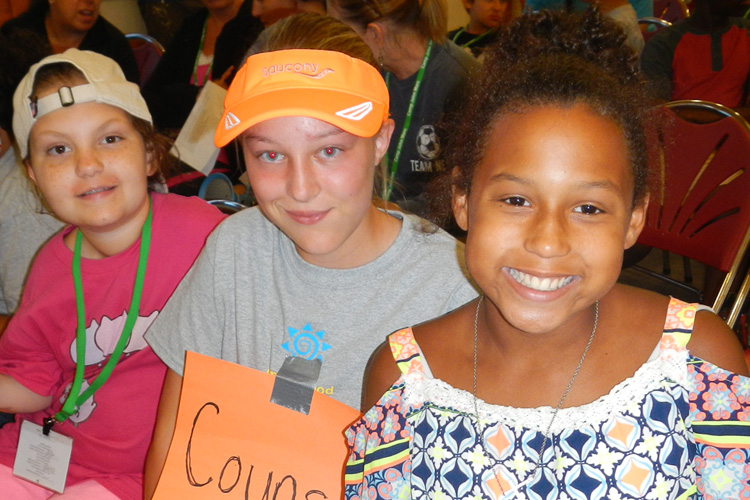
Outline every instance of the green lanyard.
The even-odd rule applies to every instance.
[[[52,418],[44,419],[43,433],[47,436],[55,421],[61,423],[78,411],[79,407],[93,395],[108,379],[130,339],[132,331],[139,314],[139,310],[151,239],[152,211],[151,202],[149,198],[149,211],[142,230],[138,266],[130,306],[122,333],[109,359],[96,378],[84,392],[80,393],[84,376],[86,348],[86,321],[81,274],[81,254],[82,234],[79,228],[76,238],[72,266],[72,270],[75,292],[77,317],[76,346],[76,366],[75,375],[69,395],[60,411]]]
[[[212,70],[213,59],[210,61],[209,66],[204,76],[203,82],[199,86],[198,82],[197,69],[198,71],[199,62],[203,47],[207,28],[207,21],[205,21],[203,27],[199,47],[194,64],[193,75],[193,81],[195,86],[204,87],[209,78]]]
[[[466,43],[460,46],[463,48],[467,48],[479,41],[488,35],[494,32],[497,29],[490,29],[481,34],[476,36]],[[451,41],[455,43],[462,33],[464,33],[465,29],[463,26],[454,36]]]
[[[415,104],[424,74],[431,52],[433,45],[431,38],[428,42],[424,56],[416,78],[409,104],[393,160],[390,164],[389,176],[383,188],[383,200],[388,201],[392,192],[394,180],[405,139],[409,129]],[[386,73],[386,85],[389,86],[390,72]],[[388,154],[386,153],[385,161],[387,166],[389,163]]]

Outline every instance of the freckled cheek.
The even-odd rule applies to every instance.
[[[52,187],[61,188],[67,185],[69,182],[66,177],[62,172],[62,169],[45,166],[37,165],[33,170],[37,185],[42,192],[49,192],[49,188]]]

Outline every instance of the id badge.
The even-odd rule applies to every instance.
[[[21,426],[19,440],[13,470],[13,474],[43,487],[62,494],[64,489],[72,451],[73,439],[50,430],[49,435],[44,435],[42,426],[29,421],[23,420]]]

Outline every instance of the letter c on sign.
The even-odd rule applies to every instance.
[[[214,479],[210,476],[205,482],[201,483],[196,480],[192,470],[191,451],[192,441],[196,425],[201,414],[204,409],[209,406],[213,407],[215,409],[217,416],[219,413],[219,407],[215,403],[207,402],[198,411],[194,419],[186,451],[186,471],[188,482],[193,486],[201,487],[210,483]]]

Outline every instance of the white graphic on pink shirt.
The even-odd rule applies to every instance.
[[[127,311],[123,311],[121,315],[113,319],[103,316],[100,323],[94,320],[86,330],[85,366],[104,365],[114,350],[122,332],[127,318]],[[131,353],[139,351],[148,346],[143,336],[158,314],[157,310],[146,317],[139,316],[136,321],[129,341],[123,352],[123,357]],[[88,419],[97,405],[94,400],[96,393],[89,400],[82,404],[77,413],[71,416],[70,419],[75,425]],[[71,343],[70,352],[73,362],[77,363],[77,340]],[[72,382],[66,386],[60,401],[64,403],[72,386]],[[85,379],[82,384],[81,392],[85,391],[90,385]]]

